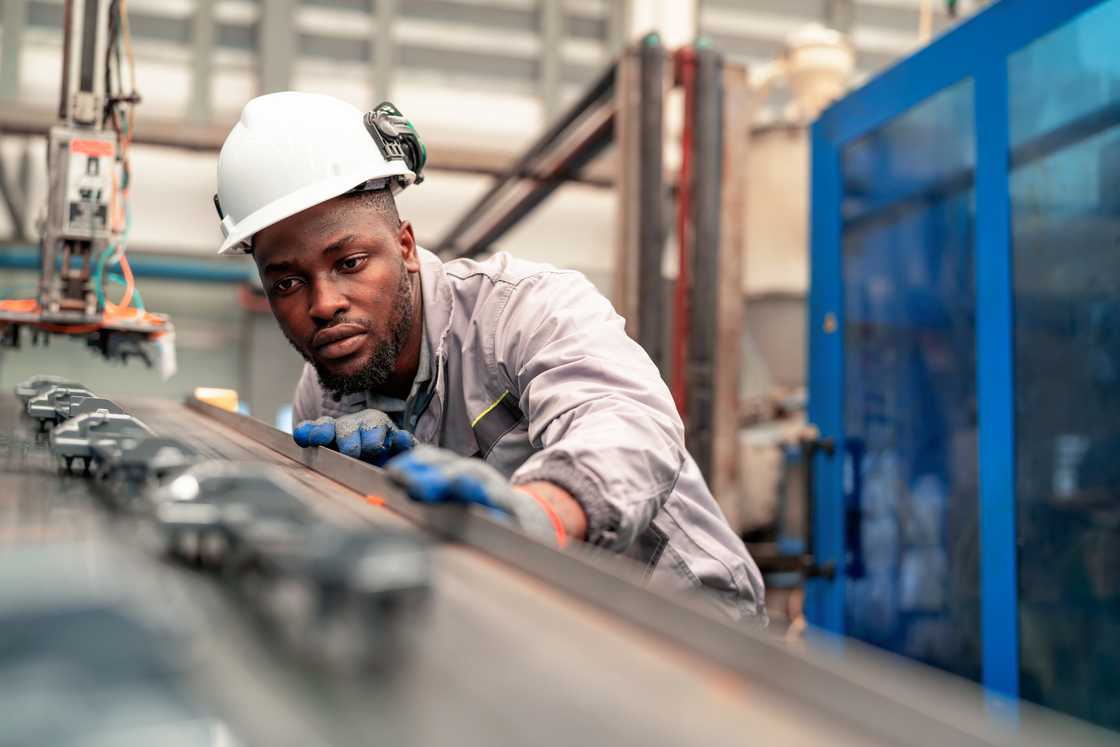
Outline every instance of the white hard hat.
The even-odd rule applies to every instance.
[[[389,185],[395,193],[416,181],[416,174],[409,168],[398,144],[388,141],[384,124],[374,128],[374,116],[384,105],[368,115],[348,103],[326,95],[295,92],[279,92],[256,97],[244,106],[239,120],[226,139],[218,158],[216,203],[225,237],[218,254],[247,253],[254,234],[292,215],[366,184],[369,189]]]

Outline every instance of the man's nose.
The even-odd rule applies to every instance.
[[[345,313],[349,308],[349,301],[336,285],[328,280],[320,280],[312,283],[309,313],[314,319],[324,322],[329,322],[341,313]]]

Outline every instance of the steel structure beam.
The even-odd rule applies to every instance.
[[[293,16],[298,7],[296,0],[269,0],[260,5],[260,16],[258,24],[259,84],[261,94],[290,89],[295,56],[297,51],[295,25]]]
[[[713,466],[713,444],[714,389],[716,358],[717,302],[720,283],[719,272],[721,231],[723,156],[723,102],[722,57],[712,48],[696,47],[695,94],[692,101],[694,133],[692,144],[691,195],[690,285],[687,290],[689,300],[688,337],[686,341],[686,434],[688,448],[707,480],[711,481]]]
[[[19,93],[20,68],[21,54],[23,49],[22,40],[27,18],[27,0],[3,0],[2,8],[2,35],[0,35],[0,100],[15,100]]]
[[[614,118],[613,94],[617,63],[612,63],[586,92],[552,125],[542,134],[516,163],[498,178],[493,186],[471,205],[437,244],[435,250],[445,257],[472,257],[481,254],[563,183],[569,181],[608,146],[613,138]]]
[[[187,116],[188,120],[197,124],[204,124],[210,121],[212,109],[213,63],[216,32],[214,13],[215,0],[196,0],[191,29],[192,56],[190,101]]]
[[[664,290],[661,267],[665,241],[665,211],[667,194],[663,176],[665,67],[666,52],[657,34],[650,34],[643,39],[635,50],[622,54],[617,69],[615,96],[616,120],[615,133],[618,194],[618,223],[613,294],[616,307],[626,320],[628,334],[639,342],[660,368],[664,363],[665,318],[662,301]]]
[[[374,58],[373,75],[373,87],[375,96],[381,100],[388,100],[392,97],[393,81],[393,72],[397,63],[397,52],[394,31],[395,22],[398,14],[398,0],[373,0],[372,10],[375,20],[372,42]]]
[[[824,11],[824,22],[826,26],[845,34],[851,33],[854,21],[854,0],[826,0]]]
[[[722,119],[723,125],[721,212],[716,294],[711,300],[716,318],[715,329],[715,367],[713,373],[712,470],[709,485],[732,526],[738,526],[738,514],[743,508],[740,498],[740,459],[738,434],[740,427],[740,373],[742,357],[744,310],[741,268],[746,248],[747,184],[752,92],[746,67],[732,63],[724,63],[722,77]]]
[[[663,312],[664,283],[662,277],[662,264],[665,242],[665,219],[666,193],[663,174],[664,128],[665,51],[656,35],[643,39],[638,52],[639,79],[637,163],[638,176],[637,191],[637,260],[638,270],[637,339],[657,366],[661,367],[664,357],[665,316]]]
[[[176,119],[163,119],[144,116],[137,120],[134,144],[176,148],[202,152],[218,152],[234,122],[230,121],[219,124],[196,124]],[[513,156],[508,152],[441,144],[437,142],[429,142],[428,170],[504,177],[511,173]],[[0,135],[45,136],[56,120],[54,112],[42,110],[34,111],[14,109],[0,109]],[[601,188],[614,186],[609,169],[596,165],[582,174],[560,174],[564,180]],[[537,177],[526,171],[516,171],[519,178],[532,179]]]
[[[551,117],[558,111],[561,99],[562,45],[564,20],[560,0],[538,0],[540,48],[540,63],[539,74],[542,105],[546,117]]]

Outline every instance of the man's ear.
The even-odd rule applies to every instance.
[[[412,226],[409,221],[402,220],[398,228],[398,242],[406,269],[410,272],[419,272],[420,268],[420,260]]]

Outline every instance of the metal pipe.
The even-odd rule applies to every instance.
[[[665,191],[663,167],[664,48],[656,35],[651,34],[642,41],[639,50],[639,112],[638,211],[636,231],[638,235],[637,282],[637,340],[659,368],[663,365],[664,331],[662,261],[665,239],[663,210],[665,206]]]
[[[691,215],[690,267],[688,336],[686,342],[686,438],[689,449],[706,479],[712,479],[714,400],[721,229],[723,148],[723,68],[721,55],[711,48],[699,47],[695,49],[695,77],[692,103],[693,131],[690,181]]]
[[[131,269],[135,277],[196,282],[221,283],[240,283],[248,281],[252,271],[242,267],[232,266],[227,262],[147,255],[130,250],[128,256]],[[0,247],[0,269],[27,270],[31,271],[40,270],[40,252],[38,247],[24,246]]]
[[[62,71],[57,119],[61,121],[69,120],[71,60],[73,45],[72,21],[74,0],[65,0],[63,12],[63,38]]]
[[[97,49],[98,25],[99,17],[98,8],[100,0],[84,0],[81,43],[81,57],[79,63],[79,92],[94,94],[96,89],[95,72],[95,57]]]

